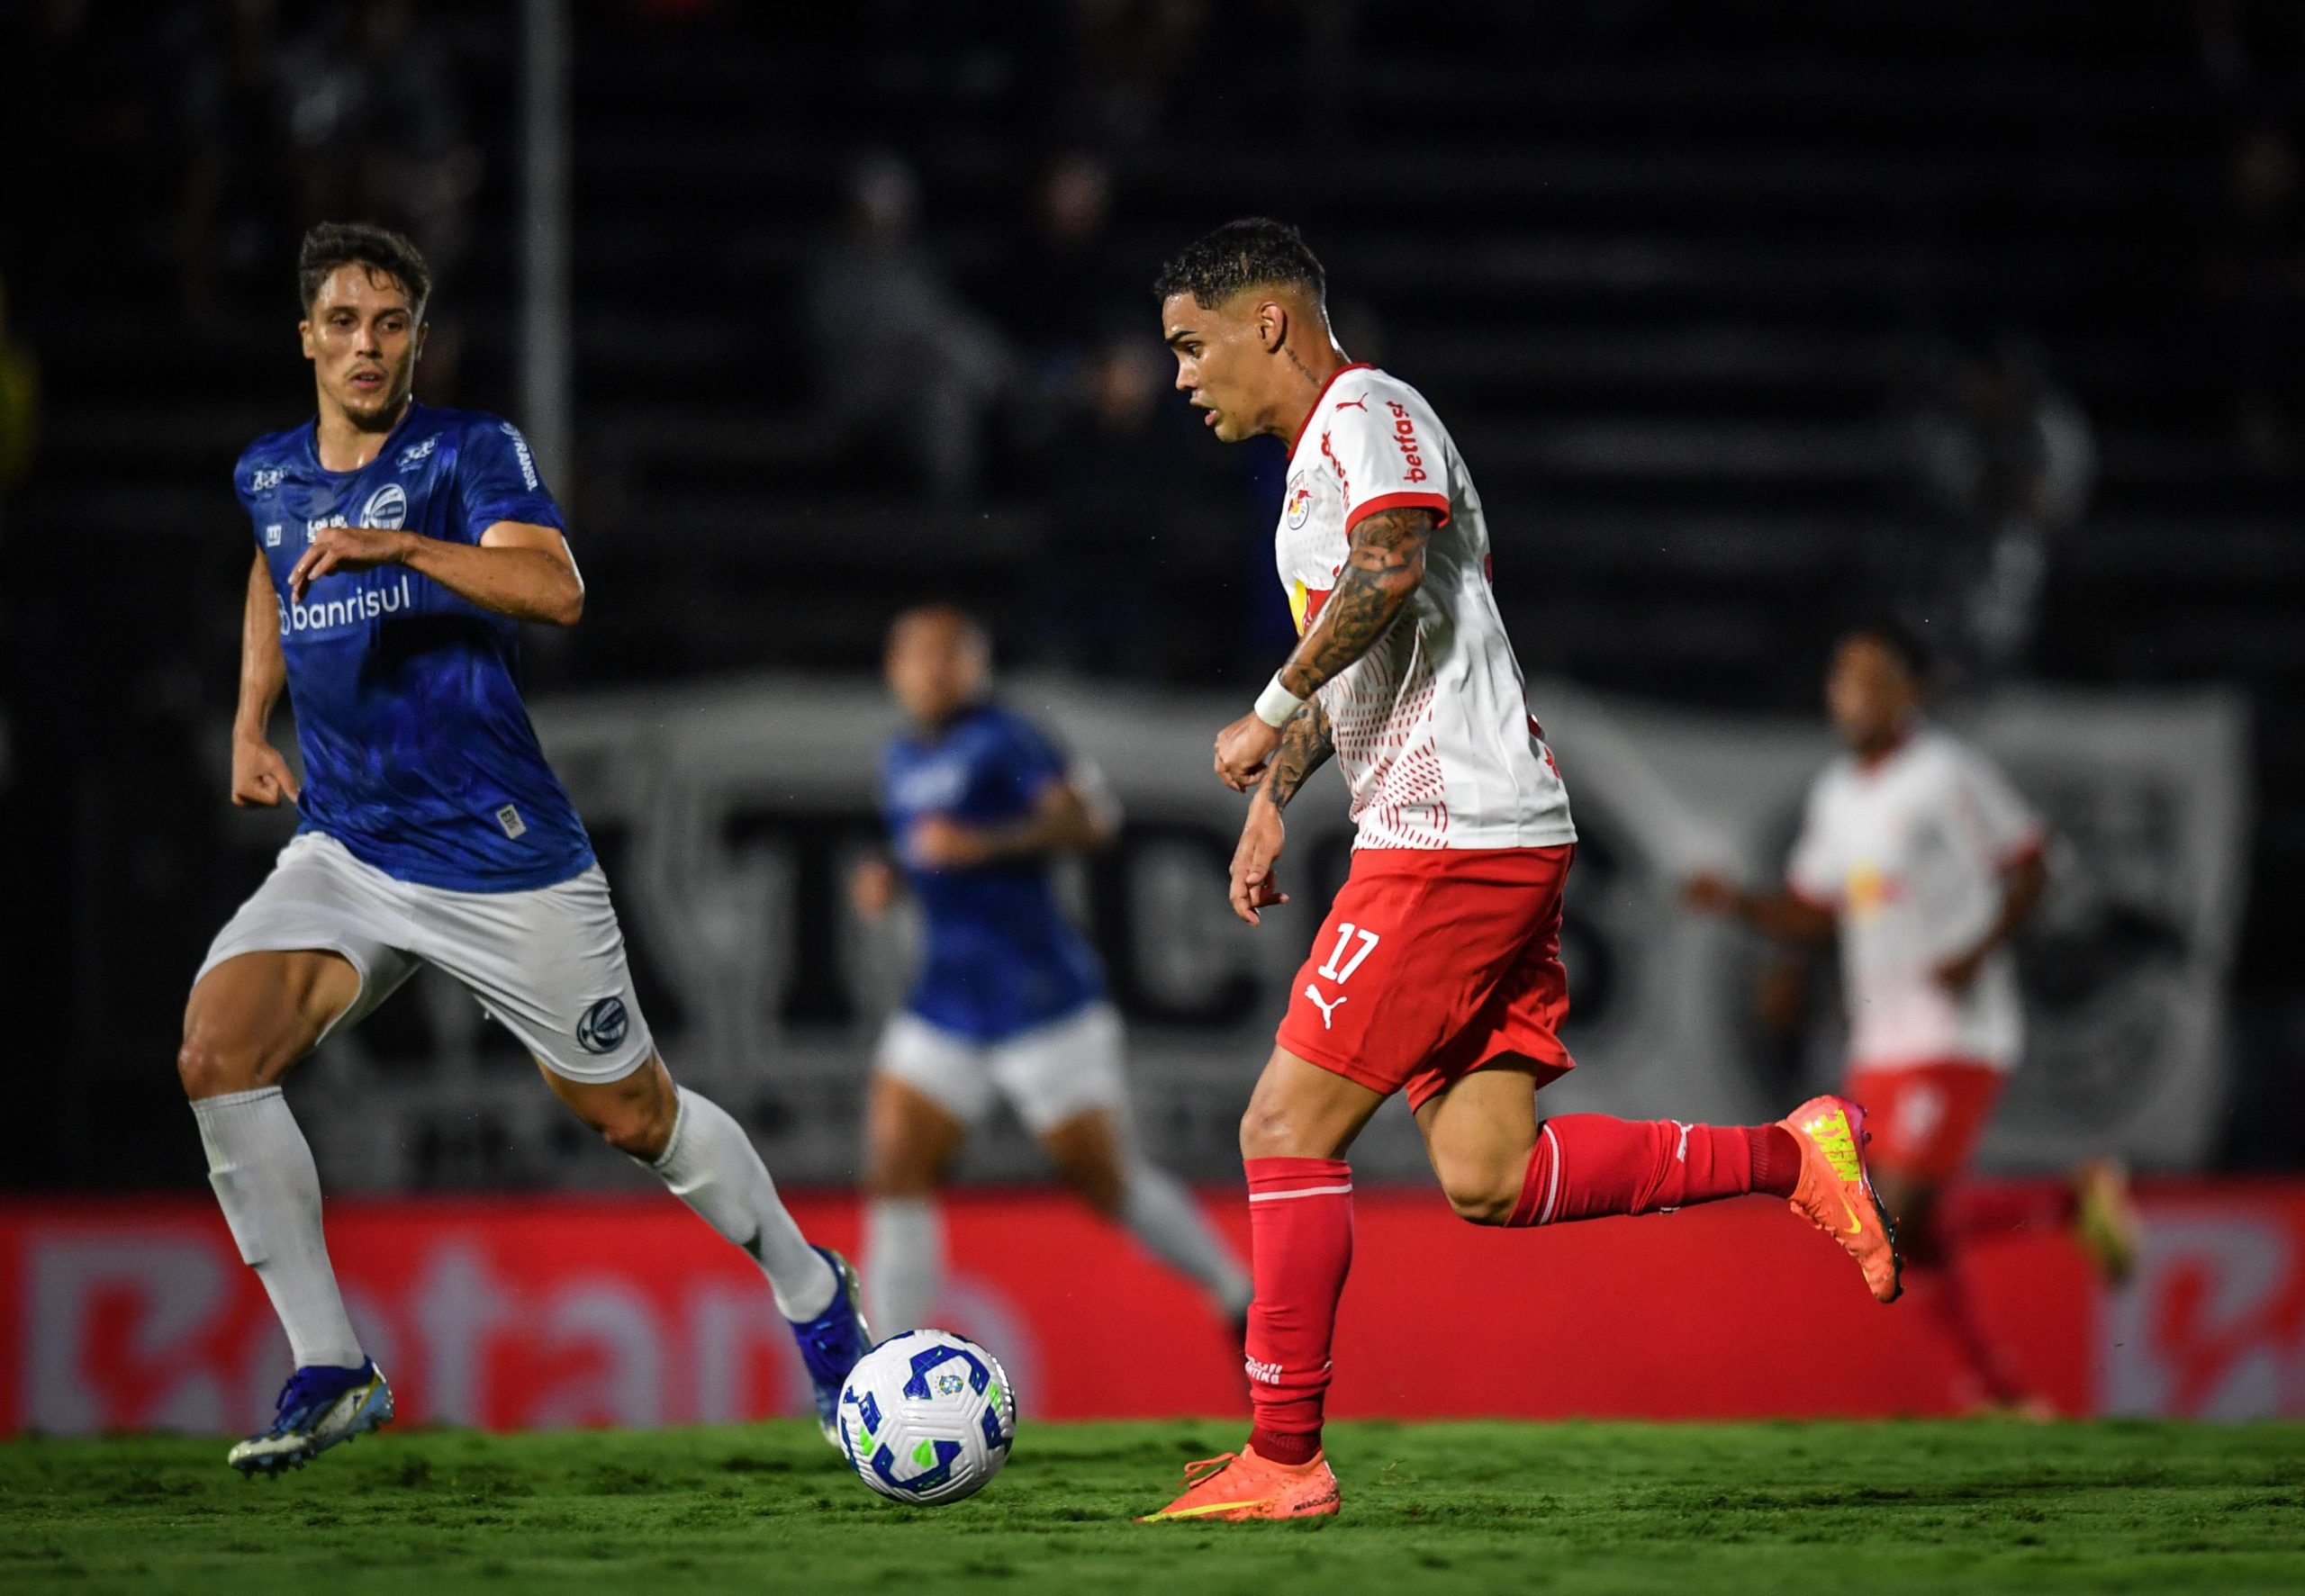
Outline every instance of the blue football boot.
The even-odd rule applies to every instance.
[[[831,1302],[814,1320],[789,1322],[813,1387],[820,1429],[828,1444],[839,1448],[838,1417],[840,1396],[847,1376],[858,1359],[872,1348],[872,1340],[861,1309],[861,1289],[857,1275],[848,1260],[833,1249],[817,1246],[814,1249],[833,1268],[836,1288]]]
[[[371,1358],[357,1368],[315,1366],[297,1368],[277,1397],[276,1418],[266,1431],[236,1444],[228,1454],[228,1463],[247,1476],[276,1474],[290,1467],[302,1468],[313,1456],[390,1421],[393,1414],[393,1399],[387,1383]]]

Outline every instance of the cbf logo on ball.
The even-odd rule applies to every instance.
[[[398,483],[388,483],[371,494],[361,512],[358,525],[385,529],[402,529],[404,525],[408,506],[407,495]]]
[[[588,1052],[600,1055],[610,1053],[624,1041],[628,1032],[630,1021],[628,1007],[619,996],[608,996],[594,1002],[580,1019],[575,1033],[578,1044]]]
[[[1016,1402],[999,1364],[986,1348],[948,1331],[911,1330],[883,1342],[857,1362],[845,1385],[840,1403],[839,1441],[863,1483],[884,1497],[921,1506],[953,1502],[975,1492],[1006,1463],[1014,1440]]]

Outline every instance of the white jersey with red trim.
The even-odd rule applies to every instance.
[[[1409,506],[1429,507],[1442,522],[1428,546],[1424,582],[1388,633],[1316,695],[1332,725],[1335,755],[1350,787],[1358,847],[1434,850],[1552,846],[1576,841],[1564,784],[1526,705],[1523,681],[1491,592],[1490,544],[1479,498],[1453,442],[1421,394],[1392,375],[1362,364],[1342,367],[1322,392],[1293,449],[1277,541],[1277,568],[1301,635],[1315,619],[1347,561],[1351,529],[1372,512]]]
[[[1978,752],[1941,731],[1923,727],[1876,765],[1844,757],[1822,772],[1811,789],[1803,829],[1788,867],[1792,891],[1838,915],[1853,1068],[1956,1059],[2009,1069],[2023,1046],[2023,1017],[2013,959],[2006,947],[1991,955],[1965,995],[1957,996],[1934,978],[1935,964],[1975,946],[1991,928],[2003,901],[2003,872],[2039,851],[2045,839],[2038,822],[2002,771]]]

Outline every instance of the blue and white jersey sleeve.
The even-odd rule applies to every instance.
[[[543,483],[528,443],[513,423],[478,414],[468,421],[459,446],[456,482],[460,506],[469,539],[475,544],[492,525],[507,520],[566,530],[556,500]]]

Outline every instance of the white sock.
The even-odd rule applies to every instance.
[[[679,1087],[675,1124],[664,1152],[650,1166],[673,1192],[719,1233],[754,1257],[768,1278],[780,1312],[790,1321],[805,1322],[826,1311],[839,1285],[831,1267],[809,1244],[778,1197],[774,1183],[743,1129],[726,1111],[691,1090]]]
[[[319,1178],[312,1152],[277,1086],[193,1101],[192,1105],[207,1157],[211,1181],[243,1260],[256,1270],[286,1332],[296,1366],[358,1367],[366,1358],[347,1314],[325,1247]]]
[[[867,1314],[880,1338],[926,1326],[939,1292],[942,1263],[942,1220],[934,1199],[916,1197],[874,1198],[868,1204],[864,1267]]]
[[[1251,1279],[1236,1258],[1211,1229],[1182,1184],[1166,1171],[1139,1159],[1127,1167],[1120,1214],[1123,1222],[1154,1255],[1199,1285],[1229,1318],[1246,1313],[1252,1294]]]

